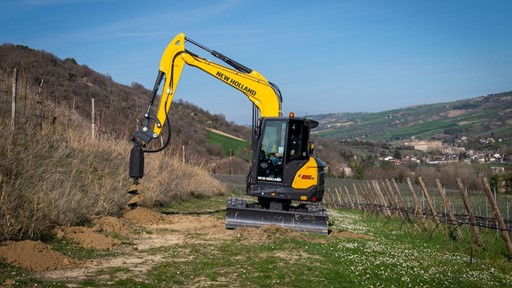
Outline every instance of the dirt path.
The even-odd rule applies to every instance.
[[[55,230],[56,236],[76,242],[85,247],[100,250],[110,250],[118,256],[84,261],[76,260],[52,250],[51,246],[43,243],[34,241],[6,242],[0,244],[0,256],[8,263],[31,271],[39,278],[48,280],[75,283],[88,278],[102,279],[107,280],[111,275],[104,275],[102,271],[119,268],[121,272],[116,272],[116,277],[121,279],[138,275],[143,275],[156,265],[171,260],[163,253],[155,253],[153,249],[191,243],[210,244],[216,244],[233,239],[241,239],[250,243],[271,241],[277,231],[281,236],[306,239],[308,234],[301,234],[288,229],[273,227],[267,227],[259,229],[244,229],[226,230],[224,224],[224,219],[209,215],[165,215],[148,209],[140,208],[126,212],[123,218],[105,217],[94,219],[94,227],[64,227]],[[358,237],[358,235],[342,235],[338,233],[332,233],[333,237]],[[115,238],[127,239],[124,243],[111,237],[112,233],[121,235]]]
[[[68,239],[78,243],[83,247],[101,250],[110,250],[118,252],[119,256],[103,259],[84,261],[76,261],[53,250],[50,245],[37,241],[6,242],[0,244],[0,257],[4,258],[7,263],[27,269],[37,274],[44,279],[76,281],[97,275],[99,271],[122,266],[126,274],[133,273],[140,275],[159,263],[169,260],[149,252],[150,249],[176,245],[198,241],[215,243],[236,237],[242,237],[240,231],[226,230],[224,224],[224,220],[217,217],[206,215],[166,215],[143,208],[137,208],[126,213],[123,218],[105,217],[95,219],[93,228],[81,227],[63,227],[55,230],[57,237]],[[128,238],[129,245],[121,245],[120,241],[110,237],[112,233],[118,234]],[[201,237],[186,237],[192,234],[201,234]]]

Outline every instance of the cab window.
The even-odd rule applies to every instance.
[[[287,121],[270,120],[266,122],[263,133],[259,154],[258,177],[260,180],[275,181],[281,181],[283,172],[283,162],[285,151],[285,146],[287,138]]]

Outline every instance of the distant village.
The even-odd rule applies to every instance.
[[[395,149],[387,149],[387,154],[381,154],[375,157],[378,161],[392,163],[396,165],[411,163],[418,164],[441,165],[463,162],[469,164],[495,163],[500,165],[491,165],[491,169],[498,173],[504,173],[512,167],[512,154],[504,154],[497,144],[504,141],[499,137],[476,138],[471,139],[466,136],[460,136],[450,139],[443,143],[443,140],[416,140],[415,137],[411,137],[410,141],[403,142],[400,146]],[[330,166],[332,175],[341,175],[345,177],[354,177],[354,170],[346,163]],[[500,164],[511,164],[510,166]],[[359,139],[356,141],[365,141]]]
[[[506,156],[496,151],[480,151],[473,149],[467,149],[466,146],[468,139],[465,135],[455,139],[455,145],[449,145],[445,144],[440,140],[415,140],[413,136],[412,141],[403,143],[406,147],[410,147],[417,150],[429,153],[430,156],[424,156],[420,158],[416,156],[406,155],[397,160],[394,156],[380,157],[379,160],[384,161],[390,161],[398,164],[409,161],[410,162],[433,164],[444,164],[462,161],[469,163],[501,163],[506,162]],[[482,138],[478,139],[480,144],[493,144],[496,142],[500,142],[503,140],[491,137],[487,138]]]

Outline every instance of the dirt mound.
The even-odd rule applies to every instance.
[[[170,223],[167,228],[180,232],[206,234],[212,238],[224,238],[232,234],[230,230],[226,230],[224,220],[219,219],[215,217],[207,215],[168,215]]]
[[[50,245],[37,241],[26,240],[18,242],[9,241],[0,244],[0,258],[4,259],[6,263],[24,268],[28,270],[37,272],[44,271],[58,270],[66,268],[76,267],[80,262],[72,259],[53,250]],[[100,233],[116,233],[124,235],[129,235],[133,230],[121,219],[110,217],[99,217],[92,220],[95,225],[93,228],[83,227],[61,227],[54,230],[57,237],[71,240],[86,248],[105,250],[111,249],[121,242]]]
[[[25,240],[18,242],[8,241],[0,244],[0,257],[4,259],[6,263],[16,266],[18,266],[28,270],[37,272],[42,271],[47,271],[68,268],[78,265],[79,262],[57,252],[52,250],[51,246],[38,241]]]
[[[117,218],[109,216],[99,217],[93,219],[92,221],[95,226],[91,229],[95,232],[106,234],[104,233],[113,233],[123,235],[129,235],[134,231],[127,222],[122,219]]]
[[[163,224],[167,222],[166,216],[160,213],[141,207],[137,207],[136,209],[130,210],[125,213],[123,217],[132,223],[138,225],[147,226]]]
[[[93,228],[83,227],[64,227],[53,230],[59,238],[63,238],[68,239],[74,241],[78,243],[82,246],[86,248],[96,249],[101,250],[107,250],[111,249],[116,245],[117,245],[121,242],[108,236],[95,232]]]

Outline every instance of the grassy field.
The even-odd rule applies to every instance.
[[[107,262],[110,257],[126,258],[119,266],[99,269],[85,278],[47,279],[43,274],[33,273],[4,264],[0,264],[0,286],[10,279],[15,281],[14,287],[36,286],[41,287],[142,287],[506,287],[512,283],[512,265],[506,258],[504,244],[494,231],[484,231],[485,249],[473,246],[469,233],[464,229],[464,238],[456,241],[448,237],[448,232],[444,228],[432,230],[420,228],[419,223],[409,224],[397,219],[365,214],[358,211],[330,210],[332,231],[330,235],[301,234],[282,229],[237,230],[219,233],[228,236],[220,238],[209,230],[194,229],[184,232],[185,241],[136,251],[132,249],[135,240],[124,238],[121,245],[113,251],[99,253],[78,247],[72,243],[53,242],[54,249],[78,259],[95,259]],[[175,212],[208,211],[218,209],[224,205],[224,196],[212,198],[197,198],[166,208]],[[204,217],[192,215],[190,219],[213,219],[221,224],[224,218],[224,212],[216,212]],[[142,260],[138,273],[128,268],[133,253]],[[175,233],[174,228],[163,227],[142,233],[157,236],[161,233]],[[140,268],[150,264],[150,270]],[[150,261],[158,257],[157,263]]]
[[[209,132],[207,138],[209,142],[217,144],[221,146],[223,150],[225,155],[231,156],[235,155],[238,151],[243,149],[247,147],[248,146],[248,142],[232,138],[227,136],[212,132]]]

